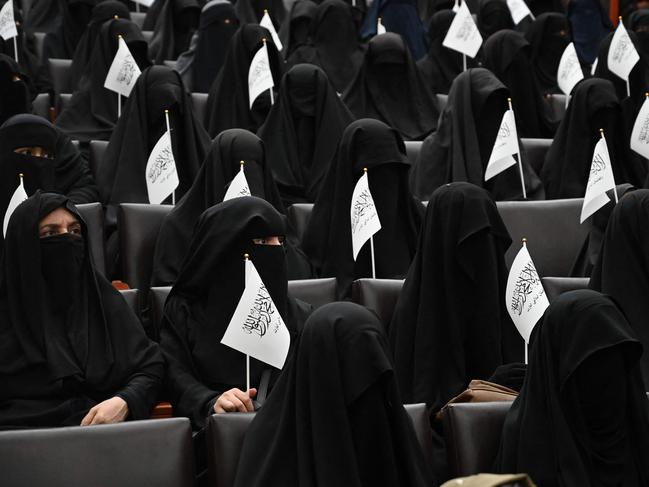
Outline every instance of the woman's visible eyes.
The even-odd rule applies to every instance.
[[[80,236],[81,234],[81,227],[73,227],[68,230],[68,234],[69,233],[73,235],[77,235]]]
[[[39,235],[40,238],[45,238],[57,235],[57,232],[50,230],[42,232]]]

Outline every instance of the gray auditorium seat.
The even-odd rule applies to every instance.
[[[191,93],[192,106],[196,119],[202,124],[205,119],[205,115],[206,111],[208,94],[206,93]]]
[[[152,38],[154,34],[154,32],[152,31],[142,31],[142,33],[144,40],[148,43],[146,44],[150,44]]]
[[[541,280],[550,304],[562,294],[569,291],[583,289],[587,289],[589,285],[589,278],[573,277],[543,277]]]
[[[100,165],[103,159],[104,154],[108,145],[108,141],[98,140],[91,140],[89,146],[89,167],[95,179],[97,178],[97,172]]]
[[[528,248],[540,276],[564,277],[569,275],[574,261],[580,250],[582,245],[590,230],[590,221],[580,225],[579,220],[583,200],[579,198],[541,201],[515,201],[497,202],[497,207],[513,241],[505,257],[507,265],[510,266],[521,245],[521,238],[525,236],[528,240]]]
[[[130,12],[131,19],[132,23],[133,21],[141,30],[144,23],[144,20],[146,16],[146,12]]]
[[[436,98],[437,106],[439,112],[443,111],[446,106],[448,98],[448,94],[436,94]]]
[[[49,58],[47,62],[55,94],[67,93],[71,93],[73,89],[71,77],[71,71],[72,59],[61,59]]]
[[[566,95],[562,94],[552,94],[545,97],[546,101],[550,107],[550,114],[552,119],[558,121],[562,120],[565,114],[566,110]]]
[[[290,206],[287,210],[287,216],[289,224],[299,241],[302,242],[303,237],[307,227],[313,207],[313,204],[307,203],[297,203]]]
[[[175,70],[177,65],[177,61],[173,60],[164,60],[163,63],[166,66],[171,68]]]
[[[411,164],[415,164],[418,156],[421,149],[422,141],[405,141],[405,145],[407,156]]]
[[[540,174],[541,169],[545,160],[546,155],[552,143],[552,139],[532,138],[521,138],[521,149],[523,160],[527,162],[537,174]]]
[[[139,292],[137,289],[128,289],[126,290],[121,290],[119,291],[122,296],[129,306],[139,318],[139,304],[138,300]]]
[[[0,432],[0,469],[3,485],[14,487],[29,487],[46,485],[50,487],[84,487],[91,486],[114,487],[193,487],[194,473],[190,423],[186,417],[160,420],[138,421],[88,427],[73,427],[8,431]]]
[[[56,102],[57,113],[59,114],[63,112],[65,108],[69,103],[73,95],[70,93],[62,93],[58,95]]]
[[[315,309],[325,304],[336,301],[336,278],[323,278],[321,279],[315,279],[293,280],[288,281],[288,290],[291,296],[312,305]]]
[[[32,113],[36,115],[40,116],[50,121],[50,116],[49,112],[51,104],[50,97],[49,93],[39,93],[32,102]]]
[[[104,217],[103,208],[101,204],[97,202],[96,203],[80,204],[76,206],[87,225],[89,244],[95,268],[99,272],[103,275],[105,274],[104,229]]]
[[[364,278],[353,281],[352,288],[352,301],[358,304],[362,305],[375,312],[380,319],[387,331],[393,316],[395,307],[401,291],[404,281],[395,279],[378,279]]]

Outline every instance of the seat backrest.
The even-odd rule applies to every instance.
[[[458,403],[448,405],[443,414],[443,425],[450,474],[451,478],[472,475],[491,471],[498,451],[504,422],[508,411],[511,406],[512,402],[486,402],[482,403]]]
[[[506,264],[510,266],[521,247],[521,239],[524,237],[528,239],[527,245],[536,268],[540,276],[554,276],[563,277],[569,275],[573,264],[590,230],[590,221],[580,225],[579,221],[583,199],[563,199],[561,200],[533,201],[515,201],[497,202],[499,212],[512,238],[512,243],[505,256]]]
[[[207,103],[208,93],[192,93],[191,96],[192,106],[196,119],[202,124],[205,119],[205,115],[207,107]]]
[[[139,316],[139,311],[140,313],[138,299],[139,291],[136,289],[127,289],[125,290],[121,290],[119,291],[122,296],[131,309],[133,310],[135,314]]]
[[[119,206],[118,223],[120,243],[120,258],[122,266],[122,278],[131,288],[142,289],[148,289],[152,273],[153,255],[160,227],[165,216],[174,208],[170,205],[159,205],[124,203]]]
[[[61,114],[69,104],[71,99],[73,95],[70,93],[60,93],[57,98],[56,105],[57,110],[57,114]]]
[[[414,165],[419,155],[422,144],[422,141],[406,141],[405,146],[408,159],[410,163]]]
[[[30,487],[41,485],[52,487],[81,487],[91,486],[114,487],[192,487],[194,473],[190,423],[186,417],[151,421],[138,421],[88,427],[71,427],[48,429],[20,430],[0,432],[0,469],[3,485],[15,487]]]
[[[312,305],[315,309],[325,304],[336,301],[336,278],[322,278],[320,279],[309,279],[288,281],[288,290],[291,296]]]
[[[207,443],[207,469],[208,485],[215,487],[233,487],[237,468],[245,436],[250,424],[255,417],[256,413],[229,413],[227,414],[214,414],[208,418],[206,439]]]
[[[154,287],[150,288],[149,295],[150,304],[149,309],[149,317],[154,330],[159,332],[164,311],[164,306],[172,286],[164,286],[162,287]]]
[[[290,206],[287,210],[287,214],[289,226],[294,231],[299,242],[302,242],[313,208],[313,204],[307,203],[297,203]]]
[[[152,38],[154,34],[154,32],[152,31],[144,31],[143,29],[142,33],[144,40],[148,43],[146,44],[150,44]]]
[[[63,93],[71,93],[73,89],[71,77],[71,71],[72,59],[64,59],[48,58],[48,66],[54,91],[57,95]]]
[[[104,214],[102,205],[96,202],[94,203],[80,204],[76,206],[86,223],[87,227],[89,243],[95,267],[103,276],[106,272],[105,265],[104,236]]]
[[[521,150],[524,160],[530,165],[537,175],[540,174],[547,153],[552,143],[552,139],[534,138],[521,138]]]
[[[146,16],[146,12],[130,12],[131,21],[135,23],[141,30]]]
[[[420,403],[418,404],[406,404],[404,407],[410,418],[413,424],[415,434],[424,454],[424,457],[429,465],[433,462],[433,451],[432,438],[429,413],[425,404]]]
[[[445,108],[447,104],[448,96],[447,94],[436,94],[437,107],[439,112],[441,112]]]
[[[403,280],[391,279],[376,279],[364,278],[353,281],[352,288],[352,301],[365,307],[376,313],[387,330],[391,322],[395,307],[404,282]]]
[[[50,95],[47,93],[39,93],[32,102],[32,110],[33,114],[40,116],[50,121],[49,111],[51,104]]]
[[[566,104],[566,94],[549,94],[551,95],[546,95],[545,99],[548,104],[550,108],[550,115],[553,120],[557,121],[561,121],[563,118],[567,109]]]
[[[163,63],[165,66],[170,67],[170,68],[175,70],[177,65],[177,61],[173,60],[164,60]]]
[[[98,169],[103,160],[104,155],[108,146],[109,141],[97,140],[92,140],[89,144],[89,167],[94,177],[96,178]]]
[[[543,277],[541,280],[546,293],[546,295],[550,303],[551,303],[555,300],[562,294],[569,291],[583,289],[587,289],[589,285],[589,278],[573,277]]]

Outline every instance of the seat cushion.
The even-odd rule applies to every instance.
[[[313,204],[303,203],[298,203],[290,206],[287,211],[288,222],[290,227],[293,231],[298,239],[299,242],[302,242],[311,214],[313,208]]]
[[[295,298],[310,304],[315,308],[317,308],[325,304],[336,301],[336,278],[323,278],[321,279],[292,280],[288,282],[288,288],[289,294]]]
[[[358,304],[362,305],[375,312],[387,330],[392,319],[397,301],[403,285],[404,280],[388,279],[373,279],[365,278],[354,281],[352,285],[352,301]]]
[[[208,418],[207,429],[207,455],[208,485],[215,487],[231,487],[234,481],[241,451],[247,430],[256,413],[229,413],[227,414],[215,414]]]
[[[555,300],[562,294],[569,291],[581,289],[587,289],[589,285],[589,278],[559,277],[542,277],[542,283],[549,301],[551,303]]]

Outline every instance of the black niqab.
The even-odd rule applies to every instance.
[[[560,13],[545,13],[538,16],[525,33],[526,38],[531,46],[530,59],[534,69],[542,94],[553,93],[560,93],[557,80],[557,73],[561,56],[570,41],[569,23],[565,15]]]
[[[0,123],[3,123],[13,115],[24,113],[30,113],[32,110],[32,101],[33,97],[30,90],[31,84],[29,80],[20,67],[12,58],[4,54],[0,54],[0,94]]]
[[[293,4],[289,13],[288,18],[283,24],[278,34],[283,46],[282,55],[286,61],[296,49],[307,44],[310,39],[311,24],[316,15],[317,8],[317,4],[309,0],[296,0]]]
[[[76,49],[91,19],[91,13],[93,8],[100,0],[48,0],[59,3],[59,9],[61,16],[56,28],[45,36],[43,47],[43,61],[51,58],[72,59]]]
[[[25,30],[29,32],[51,32],[55,28],[61,17],[61,14],[59,2],[55,0],[33,0],[29,9],[25,16]]]
[[[154,33],[149,44],[149,55],[153,60],[155,64],[161,64],[166,60],[176,60],[180,54],[188,48],[193,34],[198,26],[201,6],[198,0],[157,0],[162,3],[152,29]]]
[[[477,15],[477,26],[484,40],[485,40],[493,34],[504,29],[514,29],[515,25],[512,19],[509,8],[505,0],[480,0]]]
[[[235,9],[237,16],[242,24],[256,24],[260,22],[266,9],[277,32],[283,23],[287,14],[283,0],[237,0],[235,3]]]

